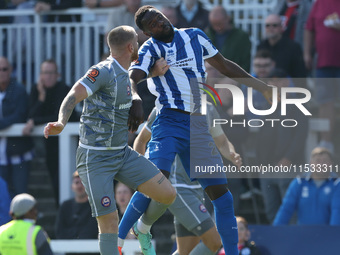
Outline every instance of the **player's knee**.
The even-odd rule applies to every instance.
[[[215,238],[215,240],[211,240],[211,242],[207,246],[211,251],[216,252],[220,249],[222,244],[221,239],[216,240]]]
[[[201,238],[203,242],[211,251],[216,252],[219,250],[222,244],[222,242],[219,234],[218,233],[216,228],[214,226],[214,228],[209,230],[209,232],[201,237]]]
[[[99,233],[117,233],[118,231],[118,218],[117,209],[116,211],[108,214],[96,217],[98,224]]]
[[[175,188],[170,184],[170,187],[169,185],[167,193],[166,198],[165,198],[163,203],[166,204],[170,205],[175,201],[177,193],[176,192]]]

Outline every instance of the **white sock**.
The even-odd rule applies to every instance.
[[[123,247],[124,246],[124,242],[125,240],[118,237],[118,245],[119,247]]]
[[[137,228],[141,233],[146,234],[149,232],[150,232],[151,226],[152,225],[146,225],[145,222],[144,224],[140,218],[137,223]]]

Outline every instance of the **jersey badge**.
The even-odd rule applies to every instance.
[[[202,204],[199,205],[199,210],[204,213],[208,212],[207,211],[206,207]]]
[[[94,83],[96,80],[96,78],[99,74],[99,70],[94,68],[90,70],[87,74],[86,78],[92,83]]]
[[[103,207],[109,207],[111,204],[111,200],[108,196],[104,196],[101,200],[101,203]]]

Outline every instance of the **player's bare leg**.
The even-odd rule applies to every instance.
[[[97,217],[99,232],[99,244],[101,252],[102,255],[111,254],[115,255],[119,255],[117,244],[118,234],[118,215],[117,210],[113,212],[105,215],[99,216]]]

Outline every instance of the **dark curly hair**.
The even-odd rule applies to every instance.
[[[145,5],[145,6],[140,7],[135,14],[135,22],[139,29],[143,30],[142,20],[147,12],[151,10],[149,9],[157,9],[153,6],[149,5]]]

